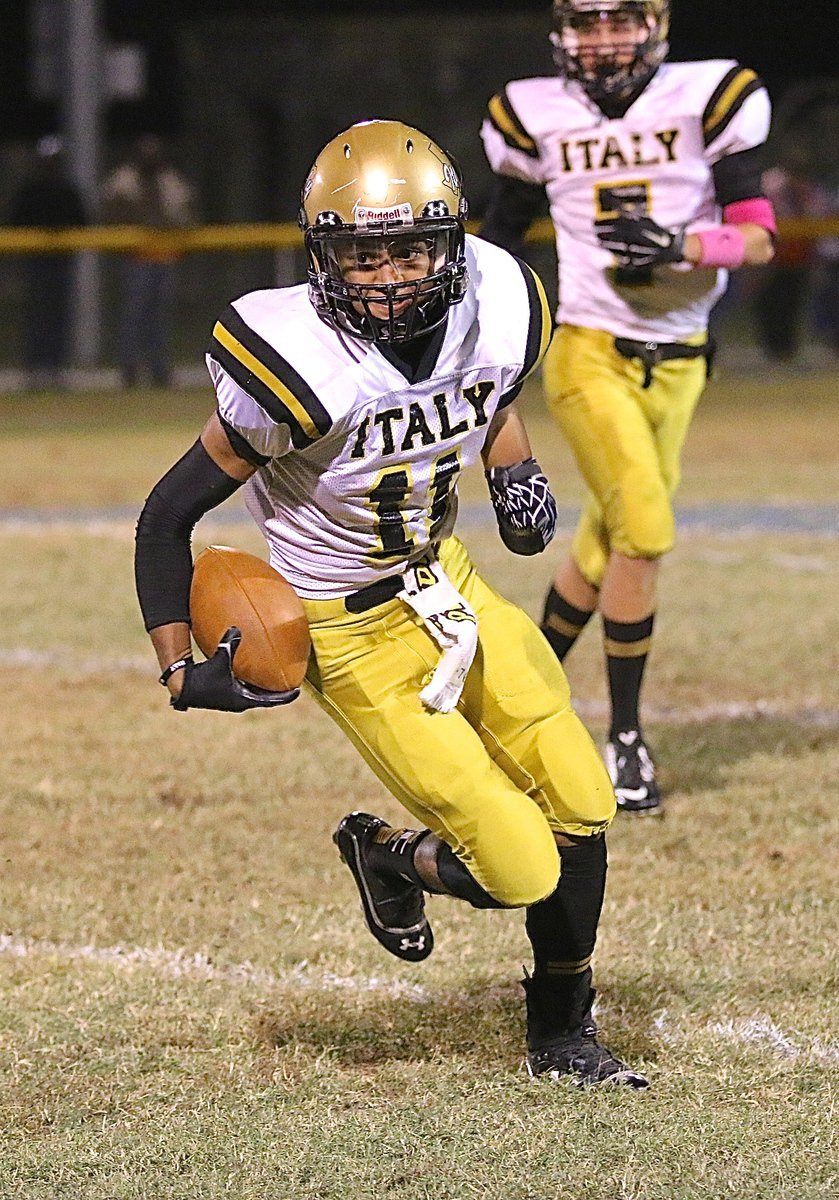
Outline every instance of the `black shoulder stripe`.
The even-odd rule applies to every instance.
[[[497,406],[497,410],[500,411],[509,406],[517,398],[523,387],[523,381],[521,380],[510,389],[504,392]]]
[[[504,139],[507,145],[524,153],[533,158],[539,158],[539,151],[534,140],[521,122],[504,90],[491,98],[488,107],[488,115],[491,122]]]
[[[740,72],[741,69],[738,63],[724,75],[711,95],[702,114],[702,119],[703,129],[707,127],[716,107],[726,90]]]
[[[218,418],[232,448],[239,457],[257,467],[263,466],[271,460],[268,456],[263,455],[254,449],[242,434],[226,421],[221,412],[217,412]]]
[[[308,435],[294,414],[280,401],[272,390],[268,387],[219,342],[214,337],[207,352],[227,373],[230,377],[260,405],[277,424],[285,425],[289,428],[293,445],[298,450],[313,444],[316,439]]]
[[[747,98],[764,86],[754,71],[737,65],[727,72],[712,94],[704,111],[702,119],[704,144],[707,148],[728,126]]]
[[[294,446],[307,445],[317,440],[331,428],[331,418],[312,389],[290,363],[244,322],[233,306],[229,306],[214,328],[209,352],[242,388],[252,395],[278,423],[290,425]]]
[[[543,286],[534,272],[523,260],[515,258],[522,273],[527,291],[529,304],[530,315],[523,366],[519,378],[523,381],[542,359],[550,340],[553,324],[549,307]]]

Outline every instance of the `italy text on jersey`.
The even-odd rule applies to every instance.
[[[555,76],[514,81],[491,102],[481,133],[493,170],[545,186],[556,231],[558,255],[561,263],[559,320],[636,338],[677,341],[704,331],[711,308],[725,286],[725,274],[711,269],[690,270],[679,264],[637,273],[617,268],[611,254],[598,242],[598,227],[624,211],[648,214],[664,227],[691,229],[718,222],[712,168],[721,157],[762,144],[768,132],[770,109],[768,96],[753,71],[728,60],[663,65],[621,119],[608,120],[577,84]]]
[[[447,533],[453,521],[457,478],[461,470],[478,459],[494,412],[540,360],[550,337],[550,315],[542,288],[529,269],[496,247],[470,239],[469,261],[474,283],[463,302],[451,310],[446,325],[433,335],[431,361],[416,377],[411,377],[375,345],[339,336],[310,309],[297,306],[294,345],[283,344],[282,307],[298,303],[292,288],[236,301],[234,317],[223,315],[208,356],[222,417],[265,462],[246,488],[246,501],[268,540],[272,562],[304,597],[336,598],[403,569]]]

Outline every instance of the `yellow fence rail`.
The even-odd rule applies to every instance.
[[[94,226],[58,230],[38,228],[0,227],[0,254],[24,254],[93,251],[112,253],[146,251],[155,254],[177,254],[203,252],[269,249],[274,250],[293,250],[302,247],[302,234],[294,223],[243,223],[239,224],[212,224],[183,230],[155,231],[136,226]],[[839,237],[839,217],[786,219],[779,222],[779,236],[783,239],[815,240],[826,237]],[[542,218],[534,222],[527,235],[528,242],[547,244],[553,241],[553,229],[549,218]],[[477,224],[469,223],[470,231],[477,232]]]

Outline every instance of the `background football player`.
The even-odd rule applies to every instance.
[[[754,72],[728,60],[666,64],[669,0],[555,0],[551,38],[559,76],[516,80],[491,99],[481,131],[486,152],[497,179],[481,234],[500,245],[517,248],[546,191],[560,259],[558,329],[545,362],[544,382],[548,406],[571,446],[590,491],[567,559],[560,565],[546,599],[542,628],[561,661],[597,608],[601,613],[611,705],[607,761],[621,809],[652,814],[660,809],[660,794],[638,716],[641,681],[653,632],[659,559],[673,546],[674,526],[671,498],[678,484],[681,448],[711,362],[708,316],[726,284],[727,272],[744,264],[764,264],[772,258],[773,212],[761,189],[759,150],[769,130],[770,101]]]
[[[643,1088],[647,1081],[599,1044],[591,1017],[591,961],[606,881],[605,830],[615,813],[614,793],[597,750],[572,708],[565,674],[535,624],[483,582],[452,530],[460,469],[482,457],[501,536],[512,550],[528,555],[543,550],[554,532],[556,509],[513,403],[525,377],[540,363],[550,337],[552,318],[541,286],[529,267],[498,247],[463,234],[467,207],[458,170],[447,154],[423,133],[397,122],[372,121],[353,126],[322,149],[303,189],[301,216],[309,262],[309,285],[253,292],[234,302],[216,324],[207,359],[219,405],[198,440],[152,490],[137,525],[136,574],[140,602],[174,707],[232,710],[286,703],[294,693],[264,693],[234,676],[238,631],[227,631],[214,657],[194,663],[189,642],[190,534],[199,517],[245,484],[246,501],[267,542],[271,562],[294,586],[305,605],[313,646],[307,682],[312,693],[421,827],[404,831],[366,813],[351,813],[340,822],[334,838],[358,888],[368,929],[387,950],[406,961],[422,961],[433,948],[423,893],[445,893],[483,908],[525,907],[534,971],[525,981],[529,1071],[535,1075],[569,1075],[576,1083],[620,1082]]]

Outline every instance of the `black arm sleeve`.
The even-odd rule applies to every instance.
[[[763,197],[762,176],[761,147],[756,147],[725,156],[713,165],[712,172],[717,203],[722,207],[741,200]]]
[[[140,606],[147,631],[174,622],[189,622],[189,594],[192,575],[191,534],[199,518],[235,493],[242,483],[228,475],[215,464],[199,439],[155,486],[146,501],[137,523],[135,546],[135,583]]]
[[[535,218],[547,211],[544,187],[506,176],[496,176],[488,205],[479,233],[481,237],[516,254],[521,254],[525,233]]]

